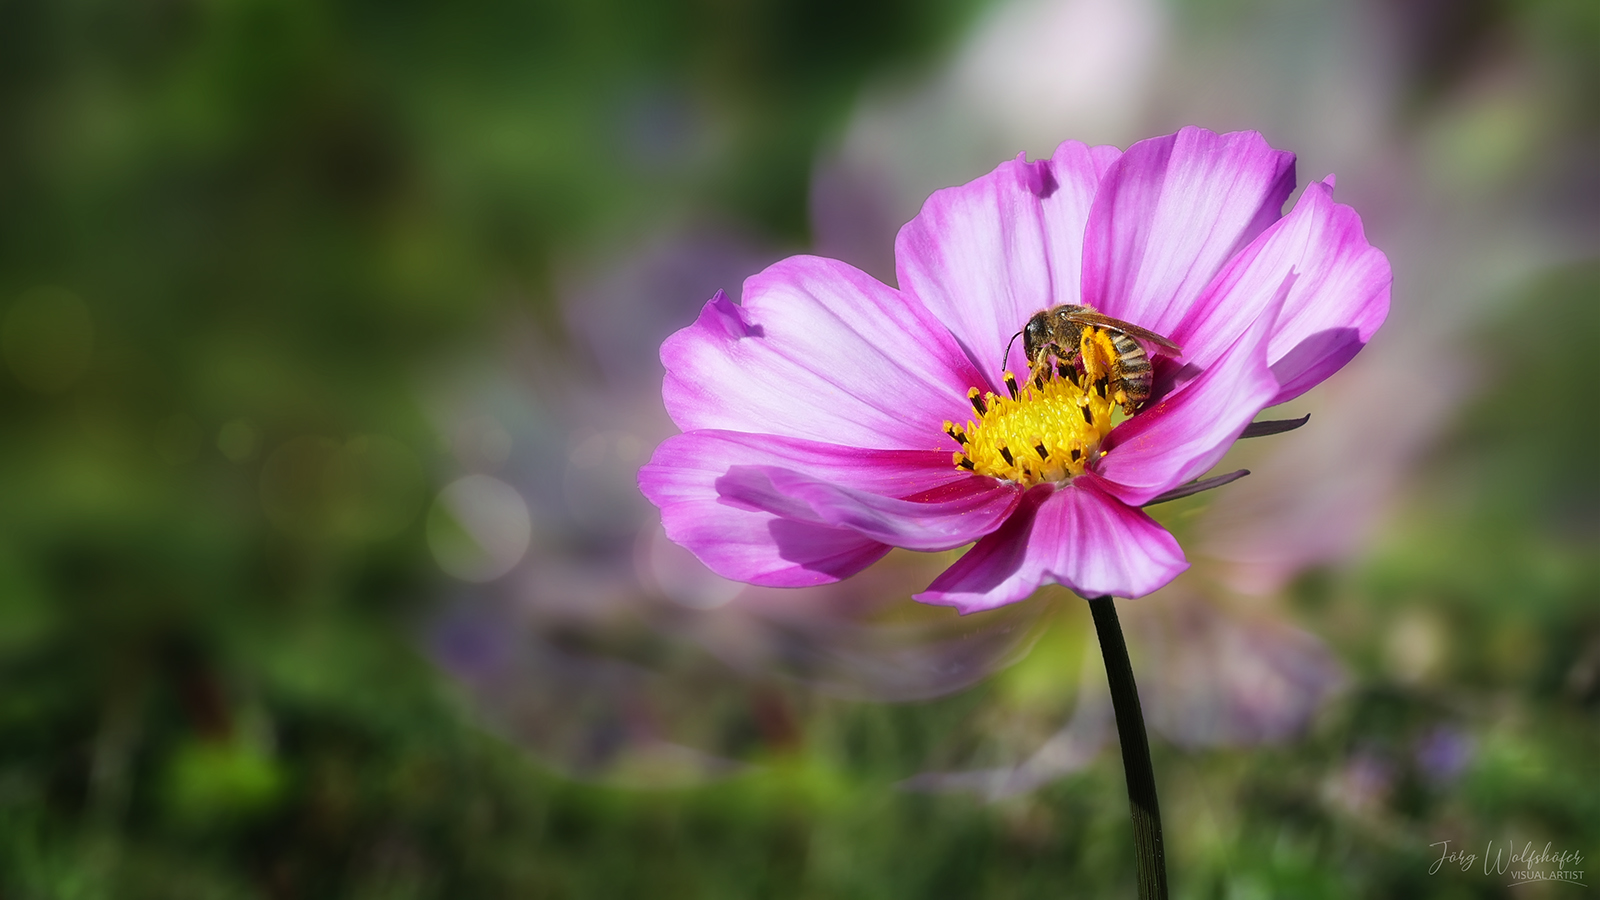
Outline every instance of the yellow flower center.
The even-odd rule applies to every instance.
[[[1078,360],[1083,370],[1062,361],[1037,367],[1020,387],[1012,372],[1003,373],[1009,396],[1004,397],[970,388],[968,396],[978,417],[963,427],[947,420],[943,430],[964,447],[953,456],[954,465],[976,473],[1029,486],[1047,481],[1064,482],[1082,473],[1089,462],[1101,455],[1100,444],[1114,426],[1113,409],[1121,392],[1111,374],[1111,362],[1116,359],[1108,337],[1098,329],[1085,328]]]

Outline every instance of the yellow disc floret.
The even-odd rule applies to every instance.
[[[946,433],[963,446],[963,451],[954,454],[954,464],[977,473],[1029,486],[1047,481],[1064,482],[1083,472],[1086,465],[1100,454],[1100,443],[1113,427],[1112,410],[1115,400],[1107,396],[1107,381],[1103,374],[1093,379],[1063,365],[1059,371],[1038,372],[1021,388],[1010,371],[1003,374],[1010,397],[1002,397],[990,392],[981,396],[976,387],[967,394],[979,419],[967,422],[965,428],[948,421],[944,423]]]

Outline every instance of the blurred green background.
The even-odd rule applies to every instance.
[[[786,253],[816,248],[891,279],[892,234],[929,191],[1070,138],[1126,144],[1186,124],[1255,129],[1301,156],[1301,182],[1331,172],[1396,270],[1393,317],[1375,345],[1327,386],[1300,438],[1331,460],[1252,458],[1282,509],[1337,498],[1260,550],[1263,508],[1199,498],[1165,514],[1198,561],[1166,604],[1248,622],[1279,698],[1268,703],[1237,677],[1196,707],[1159,660],[1143,660],[1176,897],[1551,897],[1585,890],[1433,865],[1443,840],[1480,856],[1489,841],[1600,855],[1600,476],[1594,464],[1600,355],[1600,6],[1589,0],[1146,0],[503,0],[457,5],[289,0],[0,0],[0,898],[437,897],[867,898],[1133,896],[1131,845],[1119,760],[1104,740],[1015,790],[938,773],[1016,770],[1065,725],[1092,720],[1096,660],[1081,604],[1051,591],[989,624],[910,604],[936,566],[897,557],[855,594],[777,599],[710,580],[664,548],[630,474],[665,433],[654,348],[708,297]],[[1133,644],[1189,631],[1132,620]]]

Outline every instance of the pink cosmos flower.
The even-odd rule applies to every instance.
[[[976,543],[915,598],[972,612],[1024,599],[1043,583],[1057,582],[1086,596],[1140,597],[1161,588],[1188,566],[1174,538],[1140,508],[1204,475],[1263,408],[1295,398],[1343,366],[1365,345],[1387,315],[1391,274],[1386,257],[1367,243],[1356,212],[1332,200],[1333,178],[1308,185],[1288,216],[1280,213],[1295,184],[1293,154],[1273,149],[1254,131],[1221,135],[1193,127],[1127,149],[1064,142],[1048,160],[1007,162],[982,179],[935,193],[896,239],[897,290],[835,260],[797,255],[747,280],[740,306],[718,292],[695,321],[662,344],[665,406],[682,433],[662,443],[639,475],[641,489],[661,510],[666,533],[722,576],[772,587],[814,585],[849,577],[896,547],[935,552]],[[1063,366],[1031,375],[1022,347],[1009,342],[1036,311],[1076,303],[1172,339],[1183,350],[1174,357],[1152,353],[1156,380],[1149,404],[1117,422],[1086,339],[1080,372]],[[1020,373],[1026,386],[1013,392],[1006,373]]]

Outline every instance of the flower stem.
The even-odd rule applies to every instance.
[[[1147,737],[1141,708],[1124,638],[1111,596],[1088,599],[1106,668],[1124,766],[1132,819],[1137,865],[1138,897],[1142,900],[1166,900],[1168,895],[1161,822]]]

